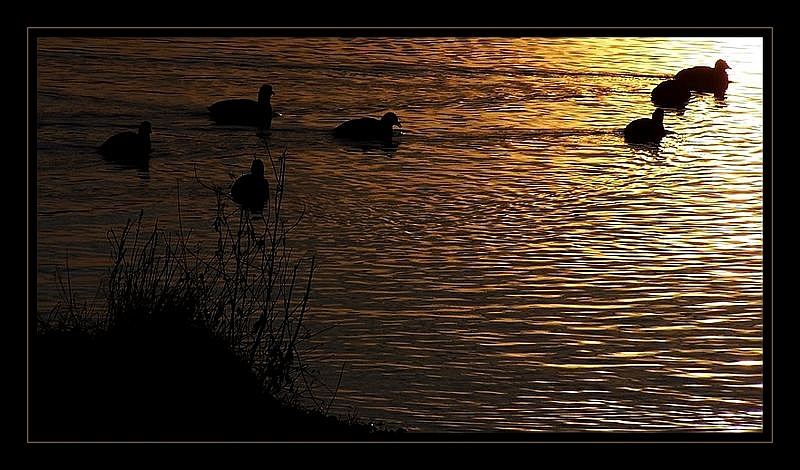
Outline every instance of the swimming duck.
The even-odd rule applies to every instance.
[[[713,68],[705,66],[698,66],[682,70],[675,75],[675,79],[684,83],[691,90],[703,92],[724,93],[728,86],[729,81],[726,69],[731,69],[723,59],[718,59]]]
[[[267,181],[264,177],[264,165],[261,159],[254,159],[251,165],[250,173],[243,175],[237,179],[231,188],[231,198],[244,209],[254,212],[261,212],[269,197],[269,185]]]
[[[634,143],[638,143],[659,142],[666,132],[663,126],[664,110],[659,108],[652,113],[652,119],[646,118],[636,119],[626,126],[624,133],[625,140]]]
[[[151,151],[151,146],[150,135],[152,131],[151,123],[147,121],[143,121],[139,126],[137,134],[129,131],[117,134],[107,139],[98,149],[98,153],[109,159],[116,160],[143,160],[148,159]]]
[[[211,119],[219,124],[253,125],[270,129],[273,115],[273,111],[270,101],[271,96],[275,94],[271,85],[264,85],[259,89],[258,102],[247,99],[236,99],[220,101],[212,105],[208,108]]]
[[[690,91],[688,87],[684,82],[676,80],[668,80],[661,83],[652,90],[651,95],[651,99],[654,104],[659,107],[684,108],[690,98]]]
[[[393,125],[402,126],[396,114],[392,112],[388,112],[384,114],[380,120],[367,117],[348,121],[341,124],[335,128],[334,135],[337,137],[359,140],[378,140],[391,141],[393,134]]]

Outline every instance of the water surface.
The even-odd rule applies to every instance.
[[[292,211],[305,207],[306,214],[293,239],[302,255],[315,253],[320,266],[314,280],[309,327],[322,331],[305,357],[332,387],[345,366],[333,411],[396,423],[419,431],[759,431],[762,426],[762,320],[763,54],[761,38],[40,38],[37,45],[37,209],[38,309],[45,312],[59,298],[55,272],[69,258],[73,286],[82,298],[93,299],[109,259],[106,232],[144,211],[145,219],[177,229],[177,195],[180,190],[182,223],[201,239],[213,222],[215,199],[194,177],[211,184],[227,184],[265,151],[252,129],[210,124],[204,107],[222,98],[255,97],[261,83],[273,84],[276,117],[269,140],[271,151],[289,153],[287,195]],[[656,148],[626,145],[620,132],[630,120],[651,115],[650,90],[687,65],[711,65],[720,57],[730,63],[732,83],[724,100],[695,94],[684,112],[666,111],[665,126],[671,132]],[[395,149],[353,147],[331,139],[330,130],[345,119],[381,114],[396,111],[404,126]],[[153,122],[153,156],[147,171],[102,161],[93,149],[113,133],[134,129],[142,119]]]

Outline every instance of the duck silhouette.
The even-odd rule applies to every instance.
[[[654,88],[651,93],[651,99],[654,104],[659,107],[682,108],[688,103],[691,94],[688,86],[682,81],[670,79],[661,83]]]
[[[262,127],[266,129],[270,129],[273,116],[272,106],[270,102],[271,96],[275,94],[271,85],[264,85],[259,89],[258,102],[247,99],[235,99],[220,101],[208,107],[211,119],[219,124],[224,124],[245,125]]]
[[[730,68],[724,60],[720,59],[715,62],[715,67],[701,66],[692,67],[682,70],[676,74],[674,78],[686,85],[689,89],[694,91],[714,93],[718,95],[723,94],[727,89],[729,82],[728,76],[726,70]]]
[[[651,118],[644,118],[636,119],[626,126],[624,133],[625,141],[633,143],[646,143],[659,142],[666,132],[663,126],[664,110],[658,107],[653,113]]]
[[[254,159],[251,165],[250,173],[243,175],[236,180],[231,188],[231,196],[235,203],[239,204],[244,209],[253,212],[261,212],[269,198],[269,185],[267,181],[264,177],[264,165],[262,160],[258,159]]]
[[[150,135],[152,131],[151,122],[144,121],[139,125],[138,134],[130,131],[119,133],[109,138],[101,145],[97,149],[98,153],[110,160],[146,160],[150,158],[151,146]]]
[[[347,121],[341,124],[334,129],[334,137],[356,140],[374,140],[391,141],[393,134],[393,126],[402,127],[396,114],[392,112],[388,112],[384,114],[380,120],[374,118],[368,117]]]

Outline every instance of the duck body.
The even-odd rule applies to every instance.
[[[682,70],[675,75],[675,80],[680,81],[691,90],[701,92],[718,93],[724,93],[728,86],[729,80],[726,70],[730,68],[724,60],[721,59],[716,62],[714,67],[700,66],[693,67]]]
[[[395,113],[389,112],[384,115],[380,120],[368,117],[348,121],[341,124],[334,129],[334,136],[341,138],[356,140],[374,140],[391,141],[394,133],[393,128],[394,125],[402,127],[398,118]]]
[[[98,152],[106,158],[112,160],[145,160],[149,159],[151,151],[151,143],[150,139],[151,129],[151,124],[146,121],[140,124],[138,134],[130,131],[117,134],[109,138],[98,148]]]
[[[632,121],[624,130],[624,137],[627,142],[636,143],[650,143],[659,142],[666,134],[663,124],[664,110],[658,109],[653,113],[652,118],[643,118]]]
[[[262,212],[269,195],[269,186],[267,181],[264,177],[264,168],[263,163],[260,159],[255,159],[252,164],[250,173],[243,175],[236,180],[231,188],[231,196],[235,203],[239,204],[244,209],[253,212]]]
[[[271,122],[273,114],[272,109],[270,104],[263,106],[253,100],[243,99],[235,99],[217,102],[208,108],[211,116],[212,120],[219,124],[224,124],[243,125],[271,127]]]
[[[219,124],[226,124],[256,126],[270,129],[273,116],[273,110],[270,102],[270,98],[274,93],[270,85],[263,85],[259,92],[259,100],[255,101],[248,99],[233,99],[216,102],[208,108],[211,120]]]
[[[677,80],[668,80],[661,83],[652,90],[651,95],[651,99],[654,104],[659,107],[682,108],[688,103],[691,94],[689,88],[684,82]]]

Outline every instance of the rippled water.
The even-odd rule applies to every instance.
[[[73,285],[84,298],[92,298],[109,259],[105,232],[144,212],[145,218],[176,226],[179,185],[183,223],[203,234],[213,221],[214,197],[194,180],[195,170],[204,182],[224,184],[248,169],[251,158],[264,152],[252,129],[211,125],[204,107],[223,98],[255,97],[262,82],[274,85],[273,107],[283,115],[273,121],[270,148],[289,152],[287,197],[307,211],[294,242],[319,260],[308,325],[322,332],[307,357],[332,387],[345,366],[333,409],[425,431],[746,431],[762,429],[762,277],[763,52],[760,38],[40,38],[37,47],[38,309],[45,310],[59,298],[54,272],[69,256]],[[657,149],[624,144],[620,131],[629,121],[652,114],[649,93],[661,80],[690,65],[712,65],[717,58],[727,59],[733,81],[724,100],[696,94],[683,114],[668,110],[664,122],[670,132]],[[396,149],[359,149],[332,140],[330,130],[342,120],[390,111],[398,113],[405,129]],[[92,149],[113,133],[133,129],[144,119],[153,122],[153,156],[148,172],[104,162]]]

